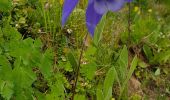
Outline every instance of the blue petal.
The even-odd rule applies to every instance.
[[[101,14],[97,13],[95,9],[94,8],[94,0],[93,1],[92,3],[92,0],[89,0],[89,2],[86,12],[86,23],[89,33],[90,31],[91,36],[94,36],[94,32],[97,25],[101,19],[103,15],[104,14]]]
[[[127,2],[132,2],[134,0],[124,0]]]
[[[125,2],[129,0],[108,0],[106,1],[107,7],[109,10],[115,12],[113,11],[117,11],[121,9],[125,3]]]
[[[64,2],[62,14],[62,25],[63,27],[66,22],[69,16],[74,9],[78,3],[79,0],[64,0]]]
[[[106,13],[108,10],[106,3],[106,0],[94,0],[94,8],[97,13],[102,14]]]

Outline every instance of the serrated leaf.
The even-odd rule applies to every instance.
[[[6,81],[0,80],[0,93],[4,99],[5,97],[6,100],[10,100],[14,92],[13,89],[14,86],[12,85],[14,84],[8,81]]]
[[[5,79],[11,78],[9,77],[12,75],[10,75],[12,71],[12,68],[9,62],[6,58],[5,56],[1,55],[0,56],[0,78]]]
[[[61,81],[57,81],[52,87],[51,85],[51,89],[52,89],[50,93],[51,94],[47,94],[46,97],[47,100],[64,100],[65,96],[64,91],[64,86]]]
[[[35,73],[33,73],[31,68],[25,66],[19,65],[21,66],[15,66],[15,67],[12,72],[11,74],[12,78],[10,79],[13,83],[14,84],[15,98],[17,100],[32,100],[32,90],[31,86],[36,79],[36,77]]]
[[[27,88],[31,87],[32,83],[35,81],[36,77],[35,73],[33,73],[31,68],[25,67],[24,67],[20,65],[21,66],[17,66],[13,69],[12,76],[13,78],[10,80],[13,81],[17,89],[17,87],[23,88]]]
[[[4,36],[8,37],[9,39],[14,41],[15,40],[20,40],[21,38],[21,34],[16,30],[17,29],[9,25],[5,25],[4,29],[3,27],[2,29],[2,33],[3,31]],[[2,0],[0,0],[0,1],[1,1]]]

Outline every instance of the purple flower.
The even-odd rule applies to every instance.
[[[88,30],[93,37],[94,33],[94,32],[97,25],[101,19],[103,15],[109,11],[113,11],[112,12],[120,10],[126,2],[130,2],[133,0],[89,0],[88,2],[88,6],[86,12],[86,23]],[[68,17],[71,13],[78,3],[79,0],[65,0],[64,2],[62,14],[62,25],[63,27],[66,22],[68,18]]]

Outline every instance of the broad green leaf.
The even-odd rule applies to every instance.
[[[53,53],[52,49],[47,49],[44,54],[43,53],[40,59],[40,63],[38,65],[40,69],[40,70],[44,76],[45,78],[49,78],[52,74],[53,62]]]
[[[42,43],[40,38],[39,38],[35,40],[34,43],[34,47],[37,48],[41,48],[42,47]]]
[[[96,46],[97,46],[102,37],[102,35],[104,28],[105,24],[106,20],[105,22],[106,18],[106,15],[104,15],[101,20],[99,24],[97,26],[95,30],[94,39],[93,41]]]
[[[110,68],[106,75],[104,82],[104,87],[103,88],[104,92],[105,100],[110,100],[112,97],[112,87],[114,82],[116,78],[116,74],[114,66]]]
[[[95,47],[91,45],[90,45],[85,52],[85,56],[90,56],[95,54],[97,49],[95,48],[97,47]]]
[[[14,68],[12,73],[11,74],[12,77],[11,80],[12,81],[14,85],[14,89],[15,93],[14,92],[15,98],[17,100],[32,100],[32,95],[33,95],[32,91],[33,93],[31,86],[36,79],[36,77],[35,73],[33,73],[31,68],[25,66],[19,65],[21,66],[15,66],[15,68]]]
[[[105,100],[111,100],[112,96],[112,87],[110,87],[104,99]]]
[[[96,92],[97,100],[104,100],[104,95],[102,89],[102,85],[98,85]]]
[[[30,88],[33,82],[35,81],[36,77],[35,73],[33,73],[31,68],[24,66],[20,66],[22,65],[18,66],[14,66],[16,67],[14,68],[12,73],[11,73],[13,78],[10,80],[13,81],[15,86],[17,87],[15,88],[20,88],[18,87],[23,88]]]
[[[82,65],[81,72],[83,75],[84,76],[88,79],[91,80],[94,78],[96,69],[97,69],[97,66],[95,62],[90,62],[92,63],[89,63]]]

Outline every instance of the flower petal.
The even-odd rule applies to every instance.
[[[66,22],[69,16],[76,6],[79,0],[64,0],[64,2],[62,14],[62,25],[63,27]]]
[[[132,2],[134,0],[124,0],[127,2]]]
[[[94,0],[94,8],[97,13],[102,14],[106,13],[108,10],[106,3],[106,0]]]
[[[114,12],[115,11],[117,11],[121,9],[125,3],[126,1],[130,1],[128,0],[108,0],[106,1],[107,7],[108,9]]]
[[[97,25],[101,19],[103,15],[104,14],[101,14],[97,13],[95,9],[94,8],[94,2],[92,2],[89,0],[89,2],[86,12],[86,23],[89,33],[90,31],[91,36],[94,36],[94,32]]]

